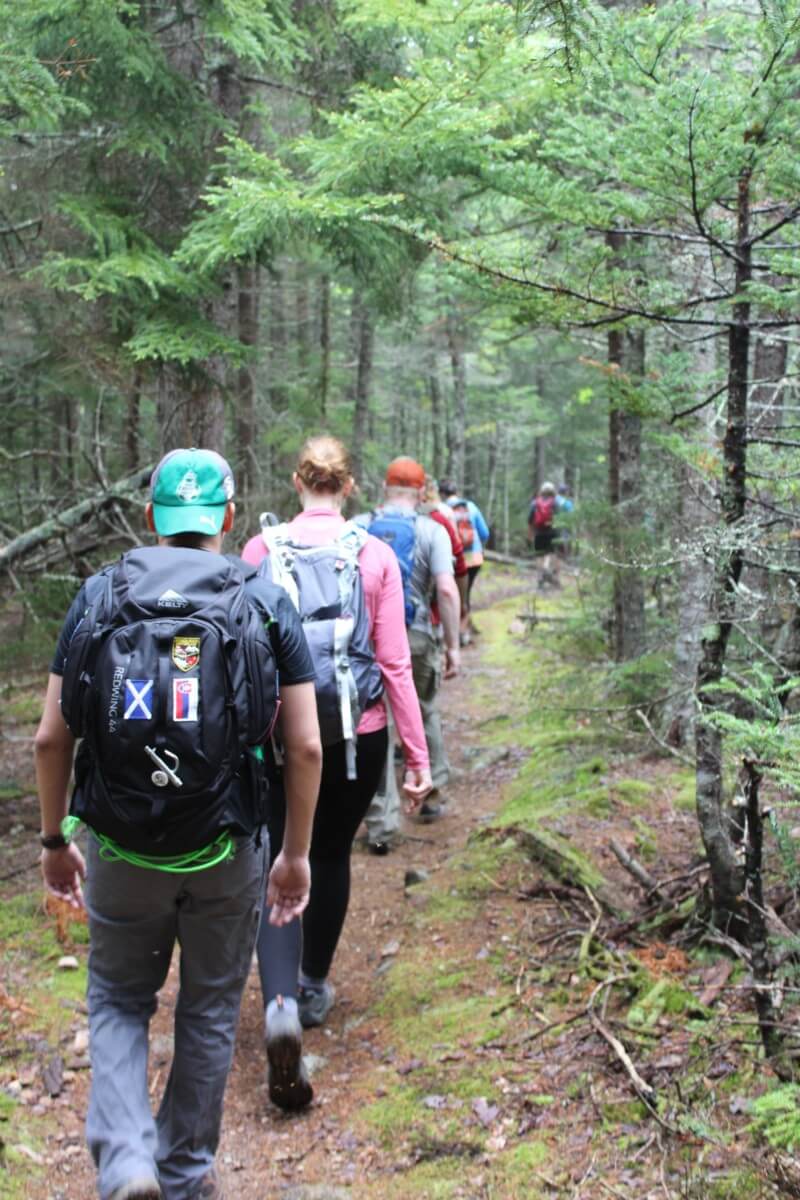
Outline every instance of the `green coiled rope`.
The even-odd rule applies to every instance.
[[[234,838],[227,830],[211,843],[197,850],[174,856],[151,856],[127,850],[106,835],[101,834],[87,826],[100,844],[100,856],[106,861],[122,861],[141,868],[179,874],[196,872],[208,869],[233,858],[235,851]],[[72,840],[83,822],[73,815],[69,815],[61,822],[61,831],[66,840]]]

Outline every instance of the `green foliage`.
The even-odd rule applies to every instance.
[[[764,1138],[772,1148],[785,1150],[793,1154],[800,1146],[800,1086],[793,1084],[782,1084],[769,1090],[752,1101],[750,1108],[752,1116],[751,1129],[758,1135]]]

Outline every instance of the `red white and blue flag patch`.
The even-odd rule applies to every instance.
[[[198,721],[199,689],[199,678],[176,678],[172,679],[173,707],[173,720],[177,722]]]

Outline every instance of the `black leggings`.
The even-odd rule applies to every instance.
[[[476,578],[481,568],[482,563],[478,565],[468,567],[467,599],[466,610],[469,611],[471,606],[470,602],[472,589]]]
[[[386,728],[358,736],[356,762],[357,780],[347,780],[345,742],[325,747],[319,796],[314,821],[310,853],[311,881],[310,902],[300,921],[278,928],[268,924],[266,904],[257,944],[259,970],[265,1007],[278,994],[295,996],[302,948],[302,970],[309,978],[322,979],[328,975],[345,919],[350,896],[350,856],[354,838],[377,789],[386,760],[388,736]],[[281,784],[271,784],[268,824],[272,862],[282,846],[285,819],[285,801]]]

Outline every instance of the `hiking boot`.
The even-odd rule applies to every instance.
[[[434,789],[423,801],[417,815],[420,823],[432,823],[441,818],[445,808],[444,802],[440,796],[438,789]]]
[[[162,1193],[157,1181],[151,1176],[132,1180],[118,1188],[111,1195],[108,1200],[161,1200]]]
[[[333,1005],[335,997],[334,989],[328,981],[324,981],[321,985],[311,987],[307,986],[300,986],[298,997],[298,1012],[300,1023],[304,1029],[321,1026],[326,1019]]]
[[[268,1063],[268,1089],[270,1100],[278,1107],[286,1111],[296,1111],[309,1105],[313,1097],[313,1090],[304,1065],[302,1055],[302,1028],[296,1011],[285,1007],[283,997],[279,995],[268,1010],[266,1044]]]
[[[222,1184],[216,1167],[214,1167],[203,1176],[200,1182],[198,1189],[193,1193],[192,1200],[224,1200],[224,1194],[222,1188]]]

